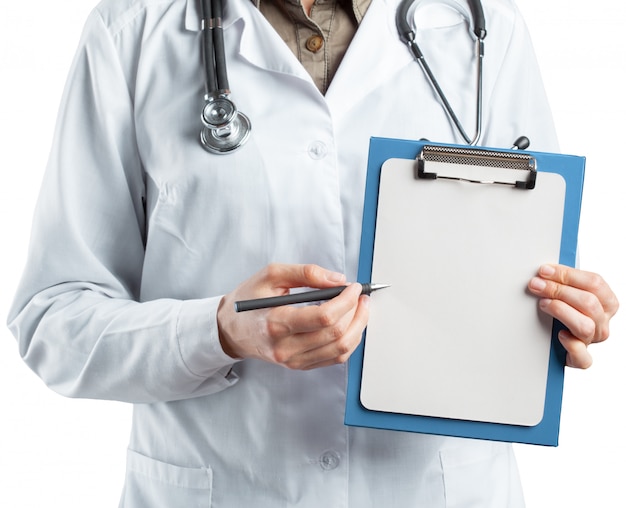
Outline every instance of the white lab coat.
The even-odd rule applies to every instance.
[[[203,94],[198,8],[194,0],[104,0],[89,17],[63,98],[56,134],[35,217],[29,260],[8,321],[25,362],[53,389],[67,396],[122,400],[135,404],[122,507],[307,508],[518,507],[524,504],[511,447],[507,444],[344,427],[346,366],[299,373],[257,361],[234,362],[220,350],[214,315],[221,296],[269,262],[316,263],[356,278],[367,149],[370,136],[428,139],[445,142],[460,142],[421,71],[395,33],[395,0],[374,0],[325,97],[273,29],[248,0],[227,0],[224,24],[232,97],[253,122],[252,138],[239,152],[212,156],[198,142]],[[509,147],[520,134],[528,135],[537,151],[556,148],[548,107],[525,26],[511,0],[485,1],[489,35],[486,39],[484,145]],[[468,131],[473,132],[475,98],[473,48],[465,25],[441,3],[420,10],[419,43]]]

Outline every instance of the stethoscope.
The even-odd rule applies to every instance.
[[[222,13],[223,9],[222,0],[201,0],[202,43],[205,77],[205,102],[201,114],[201,118],[203,125],[200,135],[201,144],[208,151],[212,153],[221,154],[233,152],[243,145],[249,137],[251,129],[251,123],[247,116],[240,112],[230,97],[230,92],[227,74],[222,22]]]
[[[475,37],[475,54],[477,62],[476,69],[476,119],[474,136],[470,137],[466,132],[434,75],[423,54],[415,40],[415,33],[411,28],[408,21],[409,12],[416,0],[403,0],[397,10],[396,15],[396,26],[401,40],[407,44],[414,57],[424,72],[430,83],[436,92],[449,117],[453,122],[457,130],[466,143],[473,146],[477,144],[481,136],[482,126],[482,94],[484,47],[484,40],[487,34],[484,14],[480,0],[468,0],[471,13],[472,23],[469,33]],[[447,4],[467,17],[464,11],[458,3],[453,0],[436,0]]]
[[[230,91],[228,83],[222,24],[223,0],[202,0],[201,5],[203,58],[204,62],[206,82],[205,102],[201,115],[203,126],[200,137],[202,146],[211,153],[221,154],[233,152],[243,145],[250,136],[251,124],[247,116],[240,112],[230,98]],[[484,14],[480,0],[468,0],[472,19],[471,34],[475,40],[475,52],[477,61],[476,80],[476,119],[474,136],[470,137],[464,129],[415,40],[415,33],[411,28],[408,20],[410,12],[414,14],[413,6],[416,0],[403,0],[396,11],[396,24],[401,40],[406,43],[436,92],[449,117],[466,143],[475,146],[481,138],[482,118],[484,40],[487,34]],[[468,19],[467,14],[455,0],[435,0],[448,4]],[[516,141],[514,148],[526,148],[526,142],[521,138]]]

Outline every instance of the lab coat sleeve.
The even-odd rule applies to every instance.
[[[28,260],[8,320],[23,359],[52,389],[67,396],[146,402],[174,400],[210,394],[231,386],[237,379],[231,369],[233,362],[220,348],[215,315],[220,297],[187,301],[163,299],[139,303],[145,238],[144,175],[135,139],[132,88],[127,78],[113,39],[98,13],[94,11],[87,22],[63,97],[51,153],[35,214]]]

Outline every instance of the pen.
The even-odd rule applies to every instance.
[[[347,286],[343,285],[330,288],[316,290],[273,297],[269,297],[249,300],[244,300],[235,302],[235,311],[239,312],[279,306],[328,300],[338,296]],[[389,284],[384,284],[364,283],[361,294],[368,295],[377,290],[389,287]]]

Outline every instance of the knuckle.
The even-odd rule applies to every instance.
[[[318,274],[319,268],[317,265],[311,264],[310,264],[303,265],[302,270],[305,279],[308,280],[314,280],[317,278]]]
[[[287,326],[282,322],[268,319],[265,324],[266,332],[267,336],[271,338],[276,338],[285,336],[289,334],[289,330]]]
[[[286,368],[290,370],[301,370],[298,364],[298,362],[294,361],[287,361],[283,363],[280,364],[282,365]]]
[[[606,306],[606,309],[608,313],[612,316],[616,314],[619,309],[620,305],[616,295],[612,294]]]
[[[589,276],[588,287],[591,292],[598,293],[606,285],[604,280],[601,275],[592,272]]]
[[[611,292],[611,295],[608,297],[606,302],[602,302],[605,311],[610,318],[615,315],[619,309],[619,301],[615,293]]]
[[[281,266],[276,263],[271,263],[266,266],[263,270],[263,274],[265,278],[269,279],[273,279],[277,277],[280,271],[280,267]]]
[[[344,328],[340,326],[334,326],[330,328],[330,335],[332,339],[332,340],[336,342],[338,346],[342,346],[343,344],[343,340],[345,332]]]
[[[602,342],[606,341],[609,337],[610,333],[609,325],[608,321],[602,325],[598,327],[597,331],[596,342]]]
[[[352,351],[352,343],[345,339],[337,342],[336,345],[336,354],[337,358],[341,358],[349,356]]]
[[[588,318],[582,321],[579,327],[581,338],[586,340],[591,341],[594,337],[596,333],[596,324],[592,319]]]
[[[564,287],[562,284],[556,283],[551,284],[549,283],[548,285],[549,295],[552,299],[556,300],[560,300],[563,296]]]
[[[334,326],[335,322],[334,316],[329,312],[327,308],[320,306],[319,308],[318,321],[318,325],[322,328],[330,328]],[[332,329],[331,332],[332,334]]]
[[[588,292],[582,296],[581,301],[583,308],[588,309],[590,313],[596,314],[604,312],[603,308],[596,295],[592,293]]]
[[[299,356],[293,356],[283,363],[283,366],[290,370],[299,371],[307,370],[310,366],[308,362],[305,357]]]
[[[336,358],[336,364],[345,364],[349,359],[350,355],[348,354],[344,354],[337,357]]]
[[[289,367],[294,362],[290,353],[283,349],[279,348],[273,351],[273,359],[275,363]]]
[[[572,268],[568,266],[560,265],[555,265],[556,273],[553,280],[565,285],[569,285],[572,274]]]

